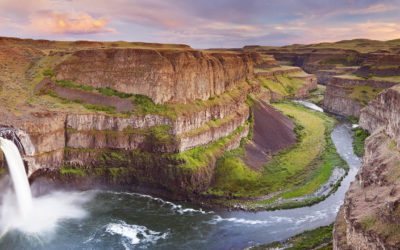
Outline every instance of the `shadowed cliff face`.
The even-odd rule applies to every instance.
[[[366,77],[373,76],[382,76],[380,77],[400,75],[400,55],[396,54],[370,54],[363,62],[361,66],[355,73],[358,75]]]
[[[200,99],[205,100],[212,96],[221,94],[225,91],[231,89],[239,82],[252,76],[253,68],[251,59],[247,54],[227,53],[207,53],[191,50],[164,50],[134,49],[103,49],[99,50],[82,50],[74,53],[54,69],[57,80],[65,79],[73,81],[79,84],[100,88],[108,87],[126,93],[147,95],[156,103],[177,102],[185,103],[192,100]]]
[[[324,106],[329,110],[343,115],[359,117],[361,109],[367,105],[369,101],[373,99],[379,92],[396,84],[396,82],[382,79],[377,80],[371,79],[365,79],[355,76],[350,75],[348,76],[333,77],[327,86],[324,97]]]
[[[400,192],[399,188],[400,182],[400,170],[399,166],[400,158],[399,150],[400,134],[399,124],[400,102],[400,90],[398,84],[379,94],[369,105],[361,110],[360,123],[361,127],[371,132],[371,136],[367,138],[365,146],[365,153],[362,166],[360,170],[346,195],[345,201],[337,218],[334,233],[334,243],[335,249],[399,249],[400,245],[399,235],[400,231]]]

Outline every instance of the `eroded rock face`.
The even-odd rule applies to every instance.
[[[360,120],[360,126],[367,130],[371,133],[382,127],[384,127],[387,134],[397,142],[400,143],[400,140],[398,141],[400,133],[400,117],[399,113],[400,101],[400,86],[397,85],[392,87],[377,95],[375,99],[366,107],[361,111]]]
[[[400,158],[398,142],[400,138],[399,122],[400,104],[400,93],[397,85],[381,93],[361,111],[360,122],[361,127],[371,132],[371,136],[367,138],[365,145],[365,153],[362,166],[354,181],[346,194],[345,201],[341,208],[336,221],[333,237],[334,243],[334,249],[399,249],[400,245],[399,235],[400,229],[400,170],[399,166]]]
[[[360,64],[365,56],[353,50],[333,49],[317,49],[313,50],[308,48],[304,49],[294,49],[286,50],[282,48],[280,49],[270,49],[264,50],[264,53],[274,55],[275,58],[280,61],[287,61],[304,69],[307,73],[311,73],[317,75],[318,84],[326,85],[335,76],[353,72],[358,69],[354,67]],[[342,65],[338,66],[335,64],[346,64],[347,66]]]
[[[317,80],[314,74],[307,74],[299,67],[291,67],[287,68],[283,67],[279,67],[269,70],[260,71],[256,73],[256,77],[262,77],[274,82],[279,85],[285,88],[283,83],[279,81],[276,77],[283,76],[290,78],[298,79],[302,81],[302,84],[296,91],[293,95],[282,96],[281,94],[277,93],[276,94],[273,90],[269,90],[269,94],[271,95],[268,99],[274,100],[278,100],[285,97],[288,98],[303,98],[309,95],[309,92],[317,88]]]
[[[349,97],[351,90],[342,85],[330,83],[326,88],[323,101],[325,107],[329,110],[343,115],[350,116],[359,116],[360,110],[364,107],[359,102]]]
[[[239,82],[253,75],[253,61],[247,54],[231,53],[209,53],[193,50],[162,50],[140,49],[104,49],[102,50],[84,50],[75,52],[66,60],[57,66],[54,70],[58,80],[65,79],[84,85],[95,87],[109,87],[124,93],[141,94],[148,96],[157,104],[174,101],[183,103],[198,99],[206,100],[212,96],[221,94],[225,91],[231,89]]]
[[[354,79],[343,77],[333,77],[327,87],[325,91],[324,98],[324,106],[329,110],[342,115],[359,117],[361,109],[367,105],[367,100],[360,100],[356,97],[352,96],[352,92],[353,92],[355,88],[366,86],[373,88],[376,88],[376,92],[380,89],[385,89],[390,87],[396,84],[395,82],[358,79]]]
[[[65,114],[46,111],[37,111],[39,112],[27,113],[25,116],[17,117],[9,113],[3,114],[1,126],[17,128],[17,135],[21,142],[25,150],[24,160],[27,162],[29,170],[28,175],[40,168],[58,168],[62,163],[64,154],[65,140]]]
[[[137,128],[141,128],[146,129],[158,125],[173,125],[173,120],[157,115],[146,115],[141,117],[139,116],[122,117],[118,117],[110,115],[100,114],[96,114],[68,114],[66,117],[66,129],[89,131],[94,130],[105,130],[122,131],[128,128],[128,127],[133,129]]]
[[[220,152],[214,155],[207,165],[199,168],[183,168],[178,166],[186,163],[168,153],[153,153],[145,150],[141,151],[111,150],[70,150],[66,152],[65,158],[66,164],[80,166],[85,169],[96,172],[97,176],[96,178],[81,176],[62,175],[58,172],[51,172],[50,176],[69,185],[73,184],[81,188],[89,188],[100,184],[115,185],[129,189],[141,189],[145,188],[146,192],[152,193],[152,189],[157,195],[167,195],[167,197],[175,199],[186,199],[205,190],[210,184],[213,174],[216,160],[224,151],[233,149],[238,147],[242,138],[247,136],[249,129],[247,125],[240,133],[234,134],[227,144],[222,148]],[[38,171],[37,175],[43,174]],[[49,173],[44,173],[44,175],[49,175]],[[159,193],[163,191],[167,193]],[[114,171],[107,171],[111,169]]]
[[[193,148],[197,147],[201,145],[205,145],[211,142],[218,140],[218,139],[229,135],[235,131],[238,127],[244,125],[249,116],[249,107],[246,105],[242,105],[242,107],[235,113],[229,117],[218,126],[212,127],[207,126],[206,128],[197,132],[180,135],[179,151],[182,152],[187,150]]]
[[[389,54],[373,53],[368,55],[368,57],[364,61],[360,68],[355,72],[358,75],[367,77],[370,76],[391,76],[400,75],[400,55],[396,54]]]

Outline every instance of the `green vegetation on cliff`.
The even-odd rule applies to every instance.
[[[371,76],[365,77],[363,76],[353,75],[347,74],[349,75],[341,75],[337,77],[348,79],[357,80],[367,80],[380,81],[384,81],[396,83],[400,83],[400,76]]]
[[[376,88],[368,86],[352,86],[347,88],[352,92],[349,95],[349,97],[355,100],[365,106],[366,105],[367,105],[369,101],[373,100],[377,94],[383,90],[382,88]]]
[[[313,230],[305,231],[282,242],[277,241],[266,245],[256,246],[249,248],[253,250],[274,249],[311,249],[328,250],[333,248],[332,243],[332,236],[333,224],[330,225],[319,227]]]
[[[293,146],[283,150],[274,155],[271,161],[264,165],[263,169],[259,172],[251,169],[245,165],[242,159],[246,157],[242,147],[226,153],[217,161],[214,180],[207,193],[225,197],[236,196],[242,197],[259,196],[270,194],[272,198],[264,202],[266,205],[272,203],[279,198],[288,199],[314,193],[321,185],[327,182],[332,172],[335,167],[346,167],[346,165],[336,151],[332,141],[330,137],[335,121],[324,114],[311,111],[299,105],[286,102],[274,104],[274,107],[280,110],[285,114],[291,117],[295,121],[297,125],[295,130],[298,135],[299,142]]]
[[[320,66],[321,65],[323,65],[330,64],[328,65],[346,66],[350,66],[357,65],[358,62],[356,53],[350,53],[344,56],[332,57],[319,61]]]
[[[64,108],[76,110],[88,109],[92,110],[101,111],[111,114],[128,116],[133,115],[141,116],[149,114],[167,117],[173,119],[184,116],[189,116],[208,109],[219,106],[228,105],[236,102],[240,102],[249,93],[251,89],[257,86],[259,82],[251,81],[244,81],[240,83],[233,89],[222,94],[211,97],[207,100],[198,100],[186,103],[155,104],[153,100],[146,96],[138,94],[130,94],[124,93],[108,88],[96,88],[88,86],[76,84],[75,82],[65,80],[56,81],[56,83],[59,86],[90,92],[95,92],[107,96],[116,96],[123,99],[131,100],[134,105],[134,110],[117,113],[112,107],[89,104],[82,104],[82,101],[75,101],[60,97],[52,90],[45,90],[43,93],[54,98],[52,99],[46,98],[46,96],[42,96],[31,102],[39,104],[45,104],[50,108]],[[69,105],[73,103],[81,104],[82,108],[79,108],[79,105]]]
[[[317,89],[312,90],[309,92],[310,98],[307,98],[307,101],[311,102],[317,105],[320,105],[323,100],[326,87],[327,86],[321,85],[317,85]]]
[[[302,79],[300,79],[295,77],[295,73],[285,73],[283,74],[271,76],[271,78],[263,77],[262,76],[258,77],[259,80],[261,84],[261,86],[277,94],[290,97],[295,95],[301,87],[302,87],[307,83]]]
[[[353,142],[352,143],[354,152],[358,157],[362,157],[364,154],[365,141],[368,136],[370,135],[368,131],[360,128],[354,130],[353,138]]]
[[[80,85],[72,81],[62,80],[54,82],[59,86],[74,89],[78,89],[83,91],[92,92],[98,93],[109,97],[114,96],[124,99],[131,99],[135,106],[134,110],[122,112],[124,113],[119,115],[140,115],[138,116],[149,114],[160,115],[173,118],[176,117],[176,111],[169,105],[158,105],[154,103],[152,99],[146,96],[137,94],[134,95],[125,93],[109,88],[95,88],[90,86]],[[115,107],[111,106],[106,106],[91,104],[83,104],[83,101],[79,99],[75,99],[71,100],[58,96],[53,90],[43,90],[44,94],[46,94],[59,100],[61,103],[54,100],[56,105],[52,104],[51,106],[65,106],[65,104],[75,103],[80,104],[85,108],[89,110],[101,111],[105,112],[109,114],[117,114]]]
[[[232,143],[237,143],[241,136],[246,134],[250,121],[239,127],[231,134],[204,146],[200,146],[184,152],[177,153],[170,150],[164,154],[164,149],[168,148],[172,149],[176,141],[174,136],[169,133],[170,126],[155,126],[149,129],[136,129],[128,128],[123,131],[86,131],[89,133],[106,133],[106,140],[111,136],[117,136],[122,133],[128,136],[132,134],[142,134],[146,136],[144,148],[140,150],[104,149],[78,149],[66,148],[65,153],[67,159],[75,159],[77,155],[90,156],[92,160],[84,166],[74,165],[75,164],[66,165],[60,170],[60,174],[66,178],[82,178],[90,177],[95,179],[100,182],[104,181],[119,185],[130,184],[142,184],[161,186],[164,190],[184,192],[186,195],[204,188],[208,185],[208,179],[212,174],[214,162]],[[68,131],[72,133],[79,131]]]
[[[238,127],[233,133],[225,137],[223,137],[209,144],[204,146],[200,146],[186,151],[178,153],[176,156],[178,160],[183,160],[184,164],[180,166],[186,168],[193,169],[197,169],[206,167],[213,161],[217,160],[220,155],[224,153],[224,152],[235,136],[242,134],[245,129],[249,126],[249,122],[247,122],[242,126]]]

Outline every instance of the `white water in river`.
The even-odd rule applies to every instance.
[[[32,208],[32,197],[30,188],[24,165],[19,151],[16,145],[11,141],[7,139],[0,138],[0,146],[5,156],[8,166],[14,189],[17,202],[17,205],[20,216],[25,217],[29,212]]]
[[[298,103],[299,103],[311,109],[321,112],[323,112],[323,109],[315,104],[307,101],[297,100],[292,101]]]
[[[82,192],[72,192],[54,191],[48,194],[35,198],[32,197],[31,191],[28,180],[20,153],[16,145],[10,140],[0,137],[0,147],[6,158],[13,188],[8,187],[2,195],[2,203],[0,207],[0,243],[2,237],[8,232],[15,230],[39,237],[42,235],[48,235],[55,232],[59,222],[68,219],[76,219],[85,217],[88,212],[81,206],[93,198],[94,192],[82,194]]]

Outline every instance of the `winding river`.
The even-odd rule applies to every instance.
[[[148,248],[153,249],[239,249],[258,244],[263,244],[278,240],[283,240],[300,232],[332,223],[335,218],[350,183],[354,178],[362,161],[353,153],[351,125],[341,121],[335,127],[331,135],[338,152],[346,161],[350,167],[350,171],[337,191],[321,203],[308,207],[286,210],[262,212],[223,212],[203,210],[188,203],[174,203],[146,195],[130,193],[105,191],[74,192],[57,192],[36,199],[37,206],[43,209],[37,209],[37,213],[29,222],[20,223],[0,238],[0,249],[118,249]],[[49,219],[51,213],[59,214],[53,216]]]

